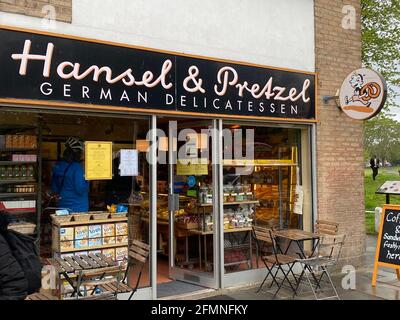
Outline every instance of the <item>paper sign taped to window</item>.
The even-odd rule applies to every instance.
[[[134,149],[121,149],[120,152],[120,163],[119,168],[120,172],[120,176],[138,176],[139,172],[138,171],[138,150]]]
[[[85,176],[86,180],[108,180],[112,179],[112,142],[96,141],[85,141]]]
[[[296,185],[295,199],[293,211],[295,214],[302,215],[303,213],[303,206],[304,196],[303,187],[300,185]]]
[[[201,159],[191,159],[179,160],[177,163],[177,175],[182,176],[187,176],[192,175],[196,176],[203,175],[208,175],[208,159],[204,159],[200,158]]]

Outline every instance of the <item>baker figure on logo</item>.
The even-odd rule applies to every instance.
[[[376,99],[381,94],[381,89],[378,83],[374,82],[370,82],[364,85],[364,76],[359,73],[354,73],[349,81],[350,85],[354,90],[354,94],[350,99],[347,95],[345,98],[346,105],[352,102],[359,102],[368,108],[371,104],[371,99]]]

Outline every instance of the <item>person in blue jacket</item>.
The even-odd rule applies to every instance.
[[[61,160],[57,161],[53,168],[51,186],[53,192],[59,195],[58,207],[61,209],[68,209],[73,212],[89,212],[89,202],[88,198],[89,188],[89,183],[85,180],[83,168],[80,163],[83,150],[83,143],[75,138],[69,138],[64,145],[66,147]]]

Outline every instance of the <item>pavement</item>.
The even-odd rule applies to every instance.
[[[397,278],[395,270],[391,269],[380,268],[378,274],[376,287],[371,287],[371,281],[377,237],[368,235],[366,243],[367,256],[365,266],[356,270],[355,282],[353,281],[354,286],[349,288],[349,273],[336,273],[332,274],[332,279],[337,289],[340,299],[345,300],[400,300],[400,282]],[[214,295],[199,297],[199,299],[212,300],[272,300],[276,287],[269,288],[267,284],[258,294],[257,292],[258,286],[249,287],[237,289],[230,289],[215,293]],[[294,298],[291,290],[283,288],[274,299],[283,300],[306,300],[315,299],[309,285],[303,284],[300,289],[300,293]],[[329,286],[323,286],[323,292],[318,294],[318,298],[324,298],[332,296],[333,292]]]

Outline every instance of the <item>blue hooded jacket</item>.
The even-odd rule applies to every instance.
[[[85,179],[83,169],[80,163],[75,161],[70,164],[64,160],[59,160],[53,168],[51,185],[52,191],[60,195],[59,207],[65,209],[69,209],[73,212],[88,212],[89,208],[88,198],[89,184]],[[64,184],[61,184],[65,173]]]

